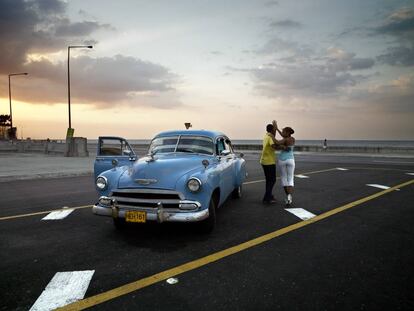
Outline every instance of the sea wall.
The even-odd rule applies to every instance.
[[[295,145],[295,151],[302,152],[335,153],[388,154],[410,155],[414,155],[414,147],[370,146],[328,146],[326,149],[321,146],[309,145]],[[0,141],[0,152],[42,153],[52,155],[65,155],[66,145],[65,141],[51,140],[24,140],[14,142],[4,141]],[[262,144],[234,144],[233,147],[237,152],[250,151],[255,151],[259,152],[262,148]],[[143,155],[148,149],[148,144],[132,144],[132,147],[138,155]],[[97,148],[97,142],[88,143],[87,144],[87,151],[91,156],[95,156]]]

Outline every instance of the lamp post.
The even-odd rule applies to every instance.
[[[11,92],[11,77],[13,76],[24,75],[28,75],[28,73],[13,73],[8,75],[9,91],[9,99],[10,115],[10,119],[11,129],[13,129],[13,124],[12,109]]]
[[[67,137],[72,137],[73,135],[73,130],[71,124],[71,108],[70,89],[70,49],[73,48],[87,48],[91,49],[94,47],[91,45],[78,45],[74,46],[68,46],[68,57],[67,64],[68,84],[68,109],[69,121],[69,125],[67,133]]]

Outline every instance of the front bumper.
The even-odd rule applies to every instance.
[[[107,216],[115,218],[125,218],[125,213],[128,211],[141,211],[146,212],[146,219],[149,221],[156,221],[160,223],[165,222],[197,222],[205,219],[209,217],[209,213],[208,209],[193,211],[189,211],[174,209],[166,209],[161,206],[156,208],[134,207],[123,207],[114,205],[112,206],[102,206],[98,204],[93,206],[92,210],[94,214],[102,216]]]

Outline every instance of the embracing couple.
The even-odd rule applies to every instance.
[[[266,133],[263,139],[263,148],[260,162],[264,171],[266,182],[266,187],[265,194],[263,198],[263,204],[270,204],[277,203],[272,193],[273,188],[276,181],[276,155],[275,150],[279,150],[278,160],[278,164],[281,176],[281,182],[286,195],[285,203],[289,206],[292,204],[292,196],[294,184],[294,175],[295,163],[293,151],[295,143],[295,139],[293,136],[294,130],[290,127],[285,127],[280,131],[275,120],[266,126]],[[276,138],[276,133],[279,133],[282,139],[278,140]]]

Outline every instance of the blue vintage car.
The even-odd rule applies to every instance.
[[[100,137],[98,146],[97,157],[94,165],[96,188],[99,194],[98,202],[93,207],[93,214],[112,217],[116,228],[122,228],[126,222],[139,222],[144,223],[148,221],[167,222],[199,222],[201,230],[208,232],[214,228],[216,217],[216,208],[222,205],[231,193],[236,199],[242,195],[242,185],[246,176],[245,161],[242,154],[237,156],[228,137],[222,133],[213,131],[202,130],[164,131],[157,135],[151,142],[147,155],[138,159],[130,145],[125,139],[118,137]]]

